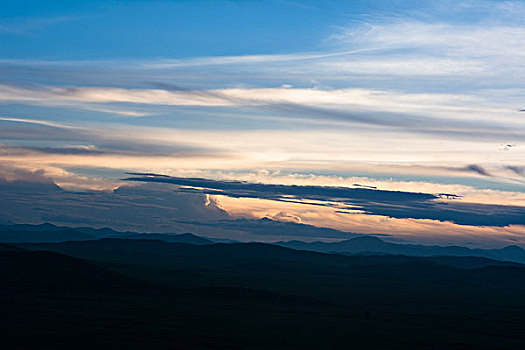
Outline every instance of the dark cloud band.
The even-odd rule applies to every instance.
[[[427,219],[453,222],[461,225],[492,226],[525,225],[525,207],[516,206],[494,205],[453,201],[442,201],[439,194],[405,192],[401,191],[387,191],[378,189],[337,187],[280,185],[242,182],[236,181],[219,181],[207,179],[171,177],[164,175],[136,173],[129,173],[134,176],[123,179],[127,181],[169,183],[179,186],[177,191],[182,192],[202,193],[212,195],[222,195],[235,198],[256,198],[277,201],[283,201],[333,207],[342,212],[360,210],[365,214],[385,216],[403,219],[409,218],[418,219]],[[455,198],[460,196],[449,194]]]

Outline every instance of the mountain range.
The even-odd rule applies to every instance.
[[[94,239],[74,241],[0,244],[0,308],[7,322],[2,329],[2,342],[16,348],[64,349],[77,348],[156,348],[179,347],[187,349],[308,349],[353,347],[364,349],[417,349],[421,348],[466,349],[516,349],[525,347],[525,300],[525,265],[475,256],[432,256],[422,257],[381,253],[333,253],[334,244],[329,244],[326,253],[262,243],[216,243],[199,240],[194,244],[161,241],[156,234],[122,233],[119,238],[98,238],[109,232],[89,230]],[[381,242],[359,240],[342,243],[355,249],[372,250]],[[17,231],[44,234],[70,230],[44,225]],[[193,236],[166,235],[170,237],[194,240]]]
[[[329,253],[358,254],[380,254],[401,255],[426,257],[435,256],[465,256],[482,257],[499,260],[525,263],[525,250],[518,246],[514,245],[510,245],[500,249],[475,249],[459,246],[431,246],[407,244],[399,244],[387,242],[373,236],[362,236],[338,242],[325,242],[319,241],[307,243],[300,241],[278,242],[274,244],[289,248]]]
[[[482,257],[495,260],[525,263],[525,250],[519,246],[511,245],[498,249],[475,249],[459,246],[433,246],[409,244],[400,244],[387,242],[377,237],[362,235],[337,242],[326,242],[322,241],[306,242],[296,240],[275,242],[273,244],[288,248],[299,250],[305,250],[326,253],[353,254],[374,254],[401,255],[423,257],[441,256],[472,257]],[[45,223],[38,225],[21,224],[11,225],[0,225],[0,242],[9,243],[56,243],[70,241],[80,241],[95,240],[105,238],[134,239],[160,240],[165,242],[201,245],[217,243],[223,241],[187,233],[176,234],[172,233],[154,233],[120,232],[107,227],[98,229],[87,227],[72,228]],[[272,223],[270,219],[261,219],[260,221],[263,228],[271,229]],[[303,225],[292,224],[288,228],[293,229]],[[226,241],[231,244],[236,241]]]

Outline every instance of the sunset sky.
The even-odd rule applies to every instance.
[[[392,241],[431,244],[458,244],[492,248],[514,243],[525,246],[525,2],[515,1],[76,1],[11,1],[0,4],[0,220],[8,222],[50,222],[67,225],[89,225],[149,231],[188,231],[229,239],[272,241],[282,239],[342,239],[345,235],[302,237],[301,232],[256,234],[250,226],[266,217],[292,227],[304,224],[362,234],[378,234]]]

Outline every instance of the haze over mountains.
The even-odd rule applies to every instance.
[[[77,241],[96,240],[96,239],[113,237],[135,239],[157,239],[169,242],[176,242],[194,244],[204,244],[213,243],[212,241],[189,233],[179,234],[150,234],[131,232],[120,232],[107,228],[98,229],[87,227],[80,227],[74,228],[58,226],[48,223],[44,223],[39,225],[18,224],[12,225],[0,225],[0,242],[8,243],[35,242],[54,242]]]
[[[281,241],[273,243],[281,246],[298,250],[306,250],[327,253],[354,254],[378,254],[416,256],[424,257],[439,256],[462,256],[481,257],[498,260],[525,263],[525,250],[518,246],[512,245],[499,249],[474,249],[458,246],[430,246],[407,244],[397,244],[384,241],[377,237],[360,235],[355,234],[356,237],[336,242],[329,242],[317,241],[313,242],[291,241]],[[154,233],[119,232],[108,228],[96,229],[88,227],[80,227],[76,228],[56,226],[48,223],[38,225],[29,225],[25,224],[13,225],[0,225],[0,242],[9,243],[34,243],[96,240],[103,238],[136,239],[159,240],[167,242],[195,244],[211,244],[222,241],[195,235],[190,233],[176,234]],[[284,226],[269,219],[262,219],[259,229],[261,233],[274,227],[282,230]],[[309,229],[308,225],[300,225],[289,223],[288,228],[293,229],[297,227]],[[311,231],[325,230],[312,227]]]
[[[276,244],[289,248],[331,253],[359,254],[368,253],[376,253],[395,255],[420,256],[472,256],[483,257],[500,260],[514,261],[522,263],[525,263],[525,250],[518,246],[512,245],[499,249],[474,249],[458,246],[430,246],[407,244],[398,244],[386,242],[377,237],[369,236],[365,236],[342,241],[329,243],[320,241],[316,242],[307,243],[299,241],[277,242]]]

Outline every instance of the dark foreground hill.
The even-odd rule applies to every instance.
[[[97,239],[96,237],[89,234],[71,229],[66,229],[62,230],[47,230],[41,231],[31,230],[0,230],[0,242],[9,243],[32,242],[51,242],[78,241]]]
[[[25,281],[16,293],[3,288],[1,301],[4,318],[9,320],[3,340],[20,348],[98,348],[289,349],[351,348],[366,349],[443,349],[524,348],[525,342],[525,269],[523,265],[473,257],[423,257],[358,255],[350,256],[295,250],[268,244],[219,244],[195,245],[149,240],[104,239],[94,241],[17,245],[30,252],[8,251],[4,254],[36,254],[22,264],[8,263],[8,269]],[[102,276],[116,275],[115,284],[100,289],[92,288]],[[40,281],[47,273],[57,289],[47,289],[29,281]],[[64,287],[72,280],[77,287],[85,279],[87,286],[72,290]],[[69,267],[57,266],[55,259],[61,259]],[[134,287],[120,288],[131,282]],[[68,277],[72,271],[80,277]]]
[[[3,292],[29,293],[46,293],[65,292],[69,293],[82,292],[120,292],[130,291],[145,287],[145,285],[137,280],[101,268],[83,260],[48,251],[27,251],[7,248],[0,250],[0,278]]]
[[[293,313],[303,310],[325,309],[328,304],[311,298],[279,294],[269,291],[240,287],[211,286],[201,287],[171,288],[115,273],[90,262],[49,251],[30,251],[2,243],[0,247],[0,308],[2,312],[1,343],[3,349],[61,349],[80,348],[86,349],[179,347],[186,348],[234,348],[251,343],[244,335],[240,338],[225,334],[233,330],[214,324],[226,320],[239,323],[238,314],[252,309],[257,314],[247,317],[266,318],[258,310],[267,309],[276,314],[286,310]],[[229,317],[232,311],[237,315],[233,318]]]

